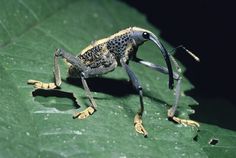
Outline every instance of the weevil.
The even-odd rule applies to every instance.
[[[103,39],[93,42],[79,53],[76,57],[62,49],[56,49],[54,56],[54,76],[55,80],[54,83],[45,83],[40,81],[34,80],[28,80],[28,84],[33,84],[36,88],[49,89],[53,89],[58,87],[62,84],[59,65],[58,59],[61,58],[66,60],[70,65],[68,71],[68,77],[80,78],[87,97],[90,101],[91,105],[84,110],[76,113],[73,117],[74,118],[84,119],[93,114],[97,110],[97,105],[94,99],[86,81],[87,78],[95,77],[113,71],[117,66],[121,66],[127,74],[136,92],[139,97],[140,107],[134,118],[134,126],[136,131],[146,137],[148,133],[145,129],[142,122],[142,118],[144,110],[143,93],[142,87],[138,79],[134,73],[128,65],[129,61],[133,61],[160,72],[168,75],[169,79],[169,88],[172,89],[174,88],[174,80],[177,80],[176,87],[175,102],[172,106],[167,112],[168,118],[173,121],[181,124],[193,126],[199,126],[199,124],[192,120],[181,119],[175,116],[180,94],[180,90],[181,78],[180,74],[181,70],[173,56],[169,53],[163,45],[155,34],[148,30],[142,28],[136,27],[129,27],[129,28],[122,30],[115,34]],[[147,41],[151,41],[155,43],[160,50],[164,58],[166,65],[166,67],[143,60],[137,57],[137,53],[138,47]],[[175,65],[177,72],[173,72],[171,61]]]

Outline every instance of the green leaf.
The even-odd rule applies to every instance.
[[[233,105],[229,102],[223,99],[218,98],[210,99],[206,99],[198,98],[199,101],[204,108],[201,110],[196,109],[196,112],[198,112],[200,117],[198,120],[205,122],[216,124],[218,125],[217,127],[216,125],[204,124],[202,122],[200,131],[197,137],[195,138],[209,157],[219,157],[230,158],[235,157],[236,153],[236,132],[234,131],[229,130],[221,128],[219,126],[223,126],[229,128],[235,128],[235,124],[233,123],[235,111],[236,110],[234,105]],[[228,116],[226,115],[224,114],[228,114]]]
[[[72,116],[74,112],[83,110],[88,104],[82,87],[78,79],[71,84],[66,80],[66,66],[61,62],[63,81],[61,90],[56,92],[38,91],[34,93],[35,97],[32,96],[33,86],[25,84],[28,79],[35,79],[47,82],[53,81],[52,69],[53,65],[53,53],[56,48],[62,48],[71,52],[75,55],[92,41],[108,36],[126,27],[137,26],[146,28],[158,35],[159,31],[149,24],[144,16],[121,2],[104,0],[91,2],[84,0],[77,1],[69,0],[34,1],[30,0],[2,0],[0,8],[0,93],[0,141],[0,157],[102,157],[207,157],[207,153],[199,143],[193,140],[197,133],[197,129],[192,127],[185,127],[168,121],[166,117],[167,110],[174,101],[174,96],[167,86],[168,76],[155,72],[135,63],[130,63],[131,67],[141,81],[144,91],[145,112],[143,120],[150,137],[146,139],[136,133],[133,126],[133,119],[139,107],[139,99],[128,82],[128,77],[120,67],[101,78],[92,79],[88,82],[98,105],[98,110],[94,115],[85,120],[73,120]],[[155,63],[164,64],[162,57],[153,44],[147,43],[139,49],[138,56]],[[197,104],[194,100],[182,93],[179,109],[179,116],[186,119],[191,112],[189,105]],[[182,91],[190,90],[193,86],[184,78]],[[75,96],[81,107],[76,110]],[[165,42],[167,49],[171,50],[170,46]]]
[[[234,131],[223,129],[216,126],[202,124],[202,129],[199,133],[198,138],[197,138],[199,143],[200,143],[202,148],[206,153],[208,156],[209,157],[220,157],[231,158],[235,157],[236,153],[236,136]]]

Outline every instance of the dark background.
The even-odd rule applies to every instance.
[[[190,56],[185,53],[176,53],[175,57],[188,68],[184,74],[192,83],[196,88],[187,93],[200,103],[196,110],[196,114],[191,117],[202,122],[216,125],[236,131],[236,127],[234,122],[236,113],[235,81],[236,81],[235,72],[235,64],[236,60],[235,56],[236,50],[235,44],[236,26],[236,9],[234,4],[229,1],[220,1],[206,0],[190,1],[186,0],[176,1],[167,0],[163,1],[146,1],[123,0],[124,2],[145,14],[149,22],[161,30],[161,37],[170,44],[175,47],[182,44],[200,57],[201,61],[200,63],[195,62]]]

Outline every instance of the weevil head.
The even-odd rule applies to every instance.
[[[162,51],[164,52],[165,50],[163,49],[165,49],[155,34],[148,30],[142,28],[136,27],[132,27],[131,30],[131,38],[134,39],[135,42],[138,46],[149,40],[153,41],[161,50]]]
[[[144,43],[145,41],[150,40],[150,35],[154,35],[155,36],[153,33],[147,30],[137,27],[132,27],[131,30],[131,37],[135,42],[137,46],[138,44],[138,46]]]
[[[173,77],[173,72],[171,64],[169,57],[169,55],[167,51],[163,45],[160,41],[155,34],[150,31],[146,30],[142,28],[136,27],[132,27],[131,30],[131,37],[135,42],[137,46],[138,46],[149,40],[155,43],[159,48],[164,58],[168,69],[169,75],[169,88],[172,89],[173,89],[174,80]]]

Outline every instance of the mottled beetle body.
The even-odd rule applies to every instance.
[[[89,46],[82,50],[76,57],[89,69],[99,68],[106,69],[106,71],[102,72],[101,73],[101,74],[110,72],[111,71],[115,69],[119,62],[119,60],[118,60],[121,56],[125,56],[127,60],[130,53],[130,52],[134,52],[132,50],[135,45],[133,40],[130,38],[130,34],[129,32],[130,28],[127,29],[119,32],[107,38],[92,42]],[[69,69],[69,75],[72,76],[76,76],[80,74],[81,70],[78,71],[74,65],[71,65]],[[96,75],[101,75],[99,74],[93,74]],[[92,74],[89,75],[92,76]]]
[[[119,58],[120,60],[123,56],[125,58],[125,62],[129,60],[131,57],[135,55],[137,47],[137,45],[134,40],[134,39],[131,38],[132,34],[132,27],[130,27],[115,34],[109,37],[96,41],[93,42],[79,53],[76,57],[89,69],[99,68],[103,69],[107,69],[105,71],[101,72],[101,74],[96,73],[95,76],[104,74],[114,70],[120,63]],[[71,65],[69,69],[69,76],[76,77],[81,73],[81,70],[79,70],[73,65]],[[89,77],[90,77],[94,76],[91,73]]]
[[[180,88],[181,78],[179,74],[175,72],[173,72],[170,60],[171,59],[179,73],[180,72],[180,68],[174,58],[167,51],[157,37],[151,32],[147,30],[141,28],[135,27],[130,27],[119,32],[106,38],[93,42],[87,47],[80,52],[77,56],[75,56],[61,49],[57,49],[54,56],[54,71],[55,83],[45,83],[35,80],[28,80],[28,83],[34,84],[36,88],[53,89],[60,86],[61,82],[60,70],[58,62],[58,57],[64,58],[70,65],[68,72],[70,77],[76,77],[81,78],[81,80],[87,96],[91,104],[88,108],[81,112],[76,113],[74,117],[75,118],[83,119],[93,114],[96,110],[97,105],[96,105],[86,81],[86,78],[92,77],[104,74],[112,71],[119,65],[123,67],[129,77],[131,82],[140,98],[140,108],[134,118],[134,125],[137,132],[147,136],[147,132],[144,128],[142,122],[142,116],[144,111],[143,94],[141,84],[136,76],[128,66],[129,60],[133,61],[146,66],[162,73],[169,75],[169,88],[173,89],[174,80],[177,80],[176,89],[175,102],[172,107],[168,110],[167,114],[170,119],[178,123],[186,125],[199,126],[197,122],[190,120],[185,120],[174,116],[177,106],[179,98],[180,92]],[[160,49],[166,63],[166,67],[159,65],[140,59],[135,55],[137,51],[139,46],[148,40],[153,41]],[[182,48],[184,49],[191,55],[197,58],[187,50],[183,46]]]

